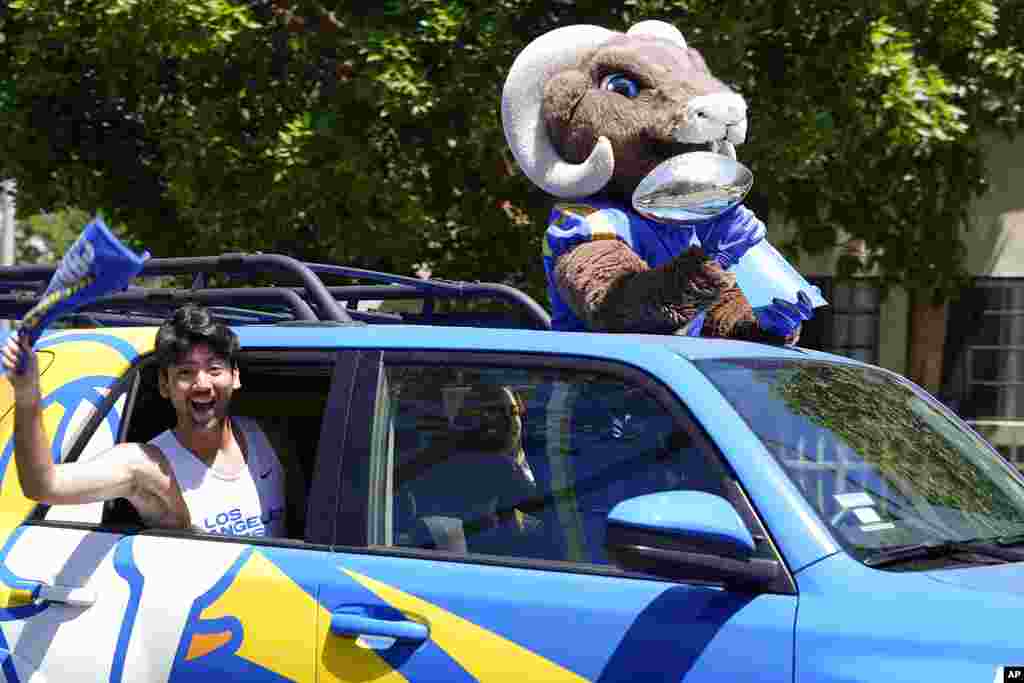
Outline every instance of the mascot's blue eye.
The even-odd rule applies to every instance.
[[[603,77],[599,88],[620,94],[628,98],[635,98],[639,92],[639,86],[631,79],[623,74],[617,73]]]

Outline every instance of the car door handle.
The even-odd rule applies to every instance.
[[[365,636],[384,636],[406,641],[423,642],[429,637],[429,631],[426,625],[410,620],[404,619],[400,620],[382,619],[369,616],[362,610],[339,610],[331,614],[331,630],[335,635],[352,637]]]

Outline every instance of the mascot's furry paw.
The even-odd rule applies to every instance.
[[[713,259],[708,258],[700,248],[691,248],[663,266],[652,269],[623,243],[612,240],[583,243],[558,260],[555,273],[559,289],[575,312],[594,330],[620,332],[674,333],[688,325],[700,311],[717,302],[722,292],[735,288],[735,275],[725,270]]]
[[[799,340],[801,319],[794,322],[792,317],[793,313],[788,307],[793,305],[785,302],[787,314],[775,310],[765,316],[770,319],[768,328],[762,327],[757,315],[740,289],[735,287],[722,294],[717,303],[708,309],[700,335],[708,337],[728,338],[779,345],[793,345]],[[810,303],[805,294],[799,303],[800,318]],[[760,310],[765,311],[777,308],[777,304]],[[778,322],[783,318],[788,322],[783,323]]]

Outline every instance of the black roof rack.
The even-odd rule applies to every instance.
[[[369,270],[318,263],[305,263],[285,255],[232,253],[217,256],[149,259],[139,277],[172,276],[192,276],[192,285],[189,289],[134,286],[103,298],[60,320],[62,326],[146,325],[156,324],[180,304],[191,301],[209,306],[216,316],[234,324],[254,324],[293,321],[330,321],[338,323],[388,323],[514,327],[551,329],[550,316],[537,302],[519,289],[499,283],[465,282],[417,278]],[[0,266],[0,319],[19,319],[35,304],[55,272],[55,265]],[[275,286],[238,286],[209,288],[208,284],[212,274],[253,278],[274,275],[285,281]],[[419,302],[418,310],[370,311],[361,303],[412,299]],[[466,311],[453,311],[453,302],[482,302],[486,300],[501,302],[503,310],[495,311],[481,305],[470,305]],[[327,285],[322,276],[353,281],[368,281],[376,284]]]

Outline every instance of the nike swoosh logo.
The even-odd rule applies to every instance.
[[[259,474],[259,478],[261,479],[265,479],[266,478],[271,474],[272,470],[268,469],[266,472]]]

